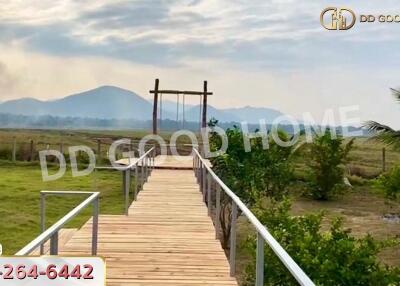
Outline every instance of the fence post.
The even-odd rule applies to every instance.
[[[236,232],[237,212],[237,207],[236,203],[232,200],[232,204],[231,223],[230,242],[230,261],[229,259],[230,265],[230,275],[231,277],[235,276],[235,272],[236,248]]]
[[[97,255],[98,234],[98,224],[99,206],[99,197],[97,197],[96,200],[93,201],[93,208],[92,235],[92,254],[93,256]]]
[[[60,144],[60,153],[63,154],[64,154],[64,145],[62,141]]]
[[[30,142],[30,161],[33,161],[34,160],[33,155],[34,157],[34,142],[32,139]]]
[[[15,136],[13,142],[12,157],[12,161],[15,162],[16,162],[16,156],[17,140]]]
[[[382,153],[382,172],[385,172],[386,170],[386,150],[383,146]]]
[[[257,244],[256,263],[256,286],[263,286],[264,281],[264,238],[259,234],[261,233],[257,233]]]
[[[99,138],[97,141],[97,154],[98,162],[101,162],[101,142]]]

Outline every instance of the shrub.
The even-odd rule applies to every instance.
[[[268,229],[273,236],[317,285],[347,286],[366,285],[376,286],[383,285],[400,285],[400,268],[391,268],[378,262],[377,255],[383,248],[396,245],[398,241],[390,240],[382,242],[376,241],[369,235],[362,238],[355,238],[351,235],[351,231],[343,228],[341,219],[336,219],[331,223],[329,231],[323,232],[320,227],[324,217],[324,213],[308,214],[304,216],[291,216],[289,212],[291,207],[290,202],[286,200],[280,203],[275,203],[266,207],[259,204],[254,210],[255,215]],[[264,285],[298,285],[298,284],[270,248],[266,244],[265,249]],[[252,235],[245,244],[245,248],[253,257],[252,263],[246,267],[245,276],[245,285],[254,285],[255,274],[256,240]]]
[[[310,168],[309,177],[309,187],[312,195],[315,199],[322,200],[327,200],[345,188],[344,180],[344,170],[343,165],[346,161],[349,152],[353,144],[354,140],[351,140],[345,145],[342,137],[333,138],[330,132],[328,131],[323,134],[315,137],[313,142],[310,147],[309,158],[308,164]]]
[[[214,171],[221,179],[235,194],[239,196],[244,203],[251,207],[258,200],[263,197],[272,197],[275,199],[282,199],[287,192],[293,176],[293,172],[290,159],[292,148],[278,146],[273,140],[269,140],[269,149],[263,149],[262,138],[256,138],[251,141],[251,152],[245,152],[243,134],[239,128],[235,127],[226,131],[229,143],[226,153],[214,158],[210,158]],[[222,234],[222,245],[224,249],[228,248],[229,244],[231,217],[231,199],[227,196],[222,196],[221,201],[221,213],[220,217]],[[220,137],[215,134],[211,134],[210,141],[210,146],[212,150],[218,149],[221,143]],[[287,135],[281,131],[280,135],[282,140],[287,139]],[[209,126],[214,126],[218,122],[212,121]]]
[[[395,200],[400,196],[400,165],[398,165],[394,167],[387,173],[380,175],[374,184],[380,189],[384,191],[386,199]]]

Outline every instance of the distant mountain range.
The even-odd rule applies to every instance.
[[[144,120],[151,120],[152,116],[152,103],[133,92],[118,87],[110,86],[103,86],[98,88],[77,94],[71,95],[61,99],[46,101],[42,101],[32,98],[25,98],[7,101],[0,104],[0,113],[29,116],[40,116],[47,115],[61,117],[73,117],[123,120],[127,119]],[[265,119],[267,123],[271,123],[277,117],[284,114],[274,109],[266,108],[257,108],[248,106],[239,108],[218,109],[212,106],[208,106],[208,119],[213,117],[217,119],[221,122],[239,122],[246,121],[249,123],[258,123],[260,119]],[[176,102],[164,101],[162,114],[164,119],[176,120]],[[199,105],[187,105],[185,111],[185,121],[199,121]],[[178,116],[182,119],[182,113]]]

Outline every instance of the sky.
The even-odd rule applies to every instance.
[[[25,97],[50,100],[105,85],[113,85],[132,90],[144,97],[150,98],[149,90],[153,88],[155,78],[160,78],[160,88],[202,90],[203,80],[208,80],[210,90],[214,92],[209,101],[215,108],[250,106],[274,108],[298,118],[305,112],[311,113],[317,122],[321,122],[325,110],[355,105],[360,109],[352,114],[362,121],[373,119],[400,129],[400,107],[391,96],[390,88],[400,88],[400,23],[357,23],[352,29],[345,31],[328,31],[321,26],[319,19],[321,11],[328,6],[349,7],[357,14],[400,14],[400,3],[396,0],[335,1],[295,0],[150,0],[135,1],[58,0],[0,1],[0,101]],[[188,102],[194,103],[199,100],[194,98]]]

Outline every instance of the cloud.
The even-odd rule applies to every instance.
[[[16,89],[20,82],[19,81],[18,77],[15,75],[11,74],[7,67],[4,63],[0,61],[0,97],[1,99],[1,94],[5,94]]]
[[[330,33],[321,27],[319,21],[319,12],[330,3],[326,1],[319,2],[308,0],[300,3],[296,1],[258,0],[251,1],[237,0],[187,0],[111,1],[89,1],[67,0],[60,1],[36,0],[27,6],[23,1],[4,1],[0,7],[0,41],[5,42],[22,41],[28,49],[55,55],[72,56],[101,56],[141,63],[175,66],[183,64],[190,65],[190,62],[183,63],[183,59],[223,59],[245,65],[249,68],[272,69],[311,68],[317,64],[330,65],[341,60],[351,53],[351,57],[346,59],[347,63],[355,65],[366,63],[365,53],[374,53],[373,62],[387,61],[388,55],[386,51],[397,47],[400,30],[393,26],[366,25],[357,27],[344,33]],[[395,2],[388,0],[372,5],[352,0],[347,4],[357,11],[384,11],[393,12]],[[384,51],[380,53],[377,49],[378,41],[385,41]],[[399,65],[400,61],[399,56],[393,56],[392,60]]]
[[[363,105],[365,117],[369,114],[378,115],[373,109],[376,96],[389,97],[384,103],[385,109],[392,110],[381,116],[388,120],[395,118],[388,87],[399,85],[400,79],[397,72],[400,61],[399,46],[400,24],[385,24],[357,25],[347,32],[327,31],[319,24],[319,15],[323,8],[332,5],[331,1],[257,0],[153,0],[132,1],[120,0],[111,1],[89,0],[31,0],[27,6],[26,1],[0,1],[0,59],[6,67],[1,74],[0,84],[7,89],[7,98],[26,96],[53,98],[105,84],[119,85],[146,94],[156,76],[172,88],[184,86],[190,90],[207,78],[218,95],[214,103],[218,106],[251,104],[275,107],[293,115],[297,109],[319,112],[321,107],[334,106],[336,101],[341,103],[368,102],[371,106]],[[366,1],[339,1],[337,5],[350,7],[357,13],[398,13],[398,0]]]

